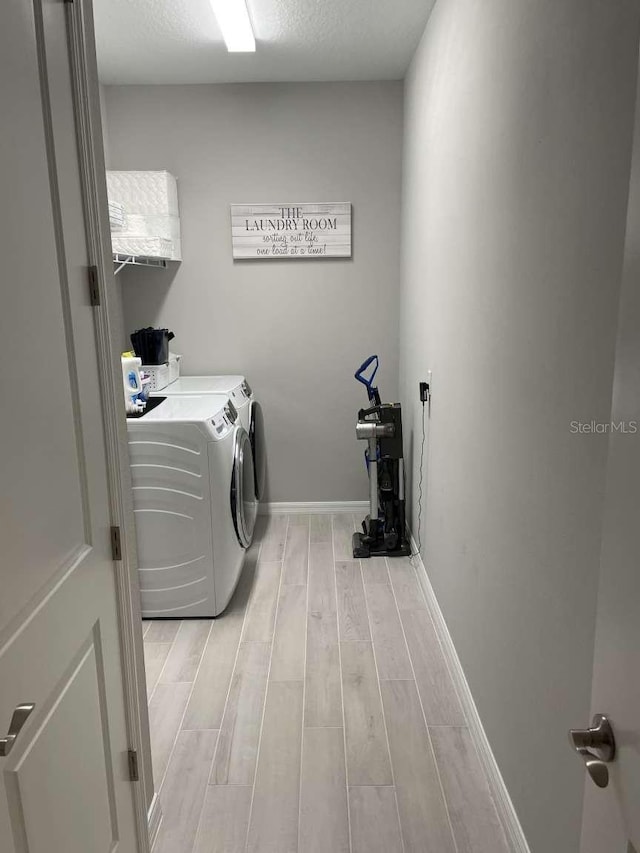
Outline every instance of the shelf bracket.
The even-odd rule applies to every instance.
[[[163,269],[167,269],[167,259],[156,257],[129,255],[120,253],[113,253],[113,261],[116,266],[114,269],[114,275],[117,275],[125,266],[132,265],[143,266]]]

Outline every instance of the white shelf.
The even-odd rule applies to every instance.
[[[114,275],[117,275],[125,266],[134,265],[165,269],[167,268],[167,259],[155,257],[140,256],[117,253],[113,253],[113,261],[115,266]]]

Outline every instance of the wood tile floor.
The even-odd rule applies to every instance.
[[[154,774],[164,816],[153,853],[507,853],[508,848],[412,564],[408,559],[353,561],[350,538],[357,522],[352,515],[260,517],[259,529],[236,593],[227,611],[217,620],[145,621],[144,633]]]

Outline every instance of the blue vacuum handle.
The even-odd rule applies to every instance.
[[[373,380],[377,372],[379,364],[379,360],[377,355],[372,355],[362,363],[354,375],[356,380],[364,385],[368,389],[372,387]],[[375,367],[371,375],[368,379],[363,376],[364,373],[367,369],[375,360]]]
[[[373,381],[378,370],[379,364],[379,360],[377,355],[372,355],[361,364],[354,375],[355,379],[366,387],[369,400],[378,406],[380,403],[380,399],[377,387],[373,386]],[[375,365],[371,374],[368,378],[363,375],[374,361]]]

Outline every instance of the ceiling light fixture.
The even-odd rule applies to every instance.
[[[245,0],[211,0],[212,7],[227,47],[228,52],[255,52],[256,44],[251,22]]]

